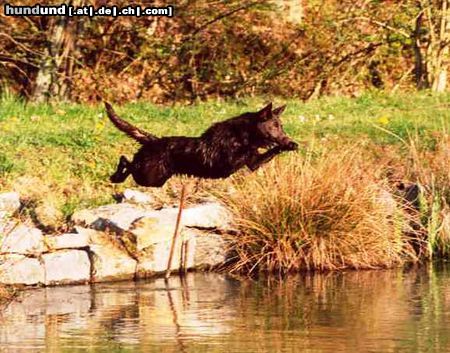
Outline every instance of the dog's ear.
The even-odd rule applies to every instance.
[[[272,113],[275,116],[280,116],[284,111],[286,107],[286,105],[282,105],[284,106],[281,106],[273,110]]]
[[[262,120],[267,120],[271,118],[272,116],[272,102],[271,102],[262,109],[258,112],[258,118]]]

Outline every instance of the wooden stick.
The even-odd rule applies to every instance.
[[[169,256],[168,263],[165,275],[166,280],[170,277],[173,255],[177,238],[178,236],[180,223],[181,219],[182,211],[184,207],[185,197],[186,193],[185,191],[186,187],[184,183],[183,184],[180,197],[180,199],[179,208],[176,223],[175,229],[172,240]]]

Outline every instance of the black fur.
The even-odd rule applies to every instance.
[[[284,111],[285,106],[272,110],[271,103],[258,112],[245,114],[214,124],[199,137],[189,137],[179,136],[159,138],[137,128],[118,117],[109,103],[105,103],[107,114],[116,127],[142,144],[131,162],[121,155],[116,171],[109,179],[116,184],[122,182],[131,174],[138,185],[160,187],[173,175],[179,174],[205,178],[226,178],[242,167],[246,166],[253,171],[283,151],[296,150],[299,146],[284,133],[279,116]],[[262,153],[257,152],[261,148],[269,148],[266,152]]]

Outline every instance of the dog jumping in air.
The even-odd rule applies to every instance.
[[[298,144],[288,137],[284,131],[279,117],[284,110],[285,106],[272,109],[272,102],[257,112],[249,112],[212,125],[198,137],[173,136],[169,137],[157,137],[134,126],[120,118],[109,103],[105,103],[106,111],[109,118],[116,127],[142,145],[130,162],[125,156],[121,156],[116,171],[109,179],[114,183],[121,183],[131,174],[138,185],[150,187],[161,187],[172,175],[185,175],[203,178],[226,178],[241,168],[246,166],[253,171],[283,151],[293,151],[298,149]],[[260,154],[259,149],[268,149]]]

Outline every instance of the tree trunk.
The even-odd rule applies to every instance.
[[[60,54],[62,43],[63,45],[65,28],[67,24],[67,18],[58,18],[50,28],[49,30],[50,34],[47,46],[45,50],[36,80],[35,88],[33,94],[33,100],[40,102],[43,101],[47,101],[51,98],[53,89],[58,79],[58,72],[60,61]]]
[[[441,9],[442,13],[441,14],[440,29],[439,38],[439,45],[436,49],[436,53],[435,60],[436,60],[432,87],[432,92],[441,92],[445,91],[447,82],[447,75],[449,64],[449,51],[450,29],[450,17],[449,0],[443,0],[442,2]]]
[[[431,2],[420,1],[420,13],[417,18],[414,34],[415,72],[416,82],[417,88],[421,89],[428,88],[435,92],[441,92],[445,91],[447,84],[447,73],[450,62],[449,52],[450,36],[450,0],[439,0],[433,9]]]
[[[68,97],[69,92],[69,86],[68,82],[72,73],[74,64],[75,39],[81,27],[78,19],[69,19],[69,17],[57,17],[48,30],[49,35],[47,44],[37,76],[34,91],[32,97],[33,101],[47,101],[53,98],[63,99]],[[83,0],[75,0],[68,3],[69,5],[80,6],[83,4]]]
[[[414,66],[414,72],[417,89],[424,89],[429,87],[428,77],[427,72],[424,50],[425,46],[421,39],[421,33],[423,25],[423,11],[416,17],[415,27],[413,35],[414,43],[414,51],[415,57]]]

